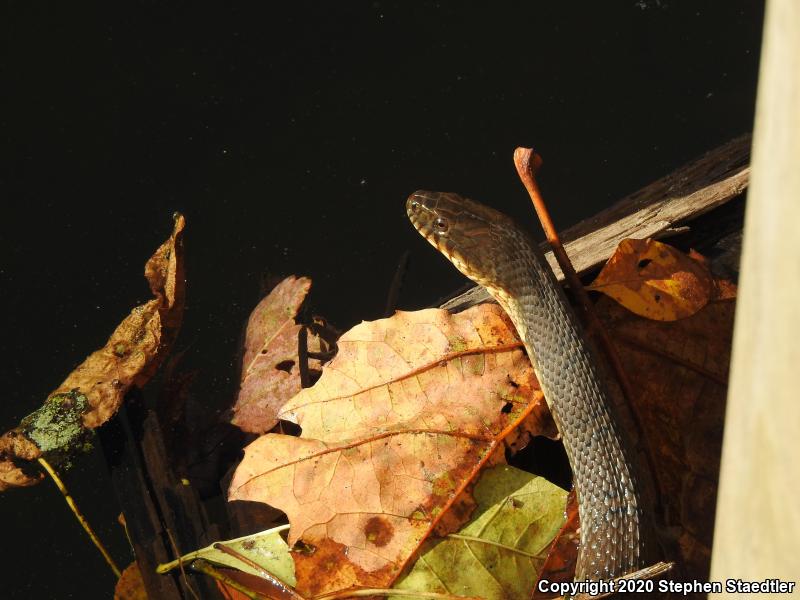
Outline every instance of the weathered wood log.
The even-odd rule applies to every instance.
[[[686,232],[687,223],[741,195],[748,185],[750,170],[749,165],[751,136],[747,133],[711,151],[664,177],[627,196],[596,216],[580,222],[561,234],[565,248],[577,272],[584,273],[606,261],[613,253],[620,241],[626,238],[661,238]],[[478,285],[444,303],[440,307],[458,311],[491,299],[486,291]],[[563,275],[545,241],[542,248],[558,279],[562,281]]]
[[[192,488],[184,485],[172,470],[172,462],[166,450],[161,428],[154,412],[144,409],[138,391],[132,393],[118,415],[99,431],[109,466],[117,498],[125,516],[127,532],[133,548],[145,588],[149,597],[168,600],[195,597],[214,599],[221,597],[213,582],[185,567],[185,576],[179,571],[164,576],[156,573],[155,568],[160,563],[168,562],[177,557],[177,552],[185,553],[207,545],[221,538],[219,526],[209,521],[201,502]]]

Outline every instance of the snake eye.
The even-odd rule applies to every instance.
[[[448,227],[447,220],[441,217],[437,217],[434,222],[434,226],[437,233],[443,233],[447,231]]]
[[[411,212],[412,212],[416,213],[419,209],[420,206],[418,201],[414,200],[412,200],[409,205],[410,207]]]

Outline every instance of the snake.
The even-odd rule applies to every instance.
[[[632,446],[624,434],[592,348],[585,339],[579,321],[538,246],[529,235],[508,216],[492,208],[454,193],[418,191],[409,196],[405,204],[408,217],[417,231],[466,276],[485,288],[509,316],[528,354],[548,406],[560,433],[573,475],[573,484],[577,495],[580,526],[580,539],[574,581],[609,580],[638,571],[652,560],[656,544],[644,523],[642,477],[633,458]]]

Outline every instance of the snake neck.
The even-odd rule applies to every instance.
[[[592,351],[585,341],[571,308],[537,246],[510,218],[493,209],[451,193],[417,191],[407,199],[407,213],[417,230],[463,273],[488,289],[510,316],[524,344],[560,433],[572,468],[578,500],[581,529],[581,541],[576,569],[576,579],[611,579],[637,570],[652,560],[654,546],[650,527],[644,527],[641,487],[636,458],[616,418],[604,380],[598,371]]]
[[[560,433],[573,473],[579,508],[581,537],[575,580],[609,579],[638,570],[651,558],[650,542],[642,525],[642,500],[633,455],[615,418],[604,381],[597,369],[593,354],[584,339],[573,312],[540,252],[532,242],[525,247],[516,244],[515,267],[504,288],[488,289],[510,316],[525,346]]]

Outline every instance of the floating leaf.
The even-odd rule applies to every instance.
[[[299,593],[308,597],[355,587],[385,587],[392,583],[421,542],[436,528],[438,535],[455,531],[468,519],[474,505],[468,488],[482,468],[504,461],[503,445],[523,445],[531,433],[555,433],[532,370],[507,316],[495,305],[482,305],[455,315],[438,309],[397,313],[392,318],[359,324],[339,339],[339,352],[314,386],[303,390],[285,405],[279,416],[302,426],[302,438],[268,433],[248,446],[230,484],[229,499],[265,502],[287,513],[291,525],[289,542],[294,548]]]
[[[707,304],[714,294],[714,284],[713,279],[705,263],[692,258],[672,247],[653,240],[626,239],[622,241],[599,275],[587,289],[601,292],[611,297],[634,313],[655,320],[670,321],[690,316]]]
[[[253,433],[263,433],[273,428],[277,422],[277,412],[284,403],[301,390],[301,383],[298,352],[298,335],[302,326],[295,322],[295,318],[311,286],[311,279],[290,276],[279,283],[256,307],[252,312],[247,325],[240,391],[233,409],[234,415],[231,422],[245,431]],[[309,341],[319,346],[319,340],[309,336]],[[310,364],[319,369],[319,362],[313,359]]]
[[[187,554],[172,562],[160,564],[155,571],[162,574],[180,566],[181,562],[185,564],[199,558],[203,559],[220,566],[231,567],[256,576],[262,575],[257,569],[229,554],[215,548],[215,544],[221,544],[229,548],[251,560],[286,584],[292,586],[296,584],[293,559],[289,553],[289,548],[279,532],[286,530],[289,526],[281,526],[254,534],[230,540],[217,542],[205,548]]]
[[[15,463],[15,459],[34,460],[44,452],[67,456],[84,445],[87,431],[100,426],[115,414],[130,386],[143,386],[153,375],[171,347],[180,327],[184,303],[183,245],[182,238],[185,220],[176,213],[172,235],[156,251],[145,266],[145,275],[155,298],[133,309],[112,334],[105,346],[87,357],[46,400],[42,408],[25,418],[20,426],[0,437],[0,492],[6,488],[37,483],[40,477],[27,475]]]
[[[443,539],[430,539],[425,542],[411,571],[396,584],[397,589],[476,596],[489,600],[528,600],[553,539],[564,521],[564,507],[567,493],[545,479],[506,465],[501,465],[484,471],[473,492],[477,507],[469,523],[456,534],[451,534]]]

